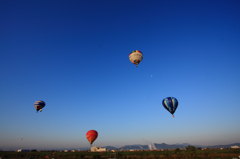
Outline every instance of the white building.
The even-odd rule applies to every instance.
[[[153,144],[148,145],[149,150],[157,150],[156,146],[153,142]]]
[[[22,149],[19,149],[15,152],[22,152]]]
[[[240,146],[235,145],[230,147],[233,149],[239,149],[240,147]]]
[[[91,152],[106,152],[108,150],[106,148],[96,147],[91,147]]]

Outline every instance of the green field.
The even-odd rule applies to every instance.
[[[178,150],[152,151],[135,151],[131,152],[127,151],[111,152],[88,152],[84,151],[78,152],[56,152],[52,151],[32,152],[0,152],[0,159],[240,159],[240,149],[224,149],[222,150],[216,149],[198,150],[200,149],[192,150],[182,150],[176,149]]]

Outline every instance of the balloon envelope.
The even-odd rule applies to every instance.
[[[90,144],[91,144],[95,141],[98,136],[98,132],[95,130],[90,130],[86,133],[86,137]]]
[[[45,107],[45,105],[46,105],[44,101],[38,100],[40,101],[36,101],[34,104],[34,108],[35,106],[36,111],[42,111],[43,107]]]
[[[172,97],[166,97],[168,98],[164,98],[162,102],[163,105],[165,109],[166,109],[173,115],[176,110],[178,106],[178,102],[176,98]]]
[[[129,60],[134,64],[137,66],[142,60],[143,59],[143,55],[141,51],[137,50],[133,51],[129,54]]]

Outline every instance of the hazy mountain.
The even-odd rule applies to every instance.
[[[240,146],[240,143],[236,143],[224,145],[215,145],[211,146],[199,145],[194,145],[186,143],[180,144],[172,144],[160,143],[162,144],[156,143],[152,143],[154,144],[144,145],[137,144],[133,145],[126,145],[118,148],[113,146],[102,146],[110,150],[152,150],[169,149],[175,149],[180,148],[178,149],[183,149],[190,145],[193,146],[194,146],[197,148],[201,147],[202,148],[231,148],[231,146]],[[56,151],[62,150],[66,150],[64,149],[71,150],[88,150],[91,148],[87,147],[83,147],[81,148],[63,148],[51,149],[54,150],[58,150]],[[18,149],[16,148],[4,148],[0,147],[0,151],[7,151],[11,150],[15,151]],[[39,149],[42,150],[44,149]],[[30,148],[29,150],[31,150]]]
[[[108,149],[106,150],[118,150],[119,148],[112,146],[103,146],[103,147]]]
[[[225,145],[218,145],[210,146],[194,145],[186,143],[180,144],[170,144],[162,143],[160,144],[156,143],[152,143],[154,144],[146,145],[126,145],[119,148],[118,148],[111,146],[104,146],[109,150],[151,150],[168,149],[178,149],[176,148],[182,149],[190,145],[192,146],[204,148],[230,148],[232,146],[236,146],[234,145],[240,146],[240,143],[236,143]]]
[[[129,149],[138,150],[150,150],[165,149],[169,149],[184,148],[189,145],[191,144],[177,144],[171,145],[164,143],[159,144],[155,143],[152,144],[148,145],[126,145],[122,147],[119,148],[119,150],[131,150]]]
[[[156,149],[173,149],[180,148],[184,148],[189,145],[191,144],[176,144],[170,145],[165,143],[159,144],[156,143],[154,144]]]
[[[230,148],[232,146],[240,146],[240,143],[232,143],[234,144],[222,145],[218,145],[210,146],[206,146],[204,147],[211,148]]]
[[[132,150],[130,149],[137,150],[148,150],[149,149],[148,145],[126,145],[124,146],[119,148],[119,150]]]

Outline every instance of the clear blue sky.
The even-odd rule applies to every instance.
[[[240,142],[240,106],[239,102],[240,84],[240,0],[220,0],[216,1],[200,0],[185,0],[181,1],[175,0],[158,1],[152,0],[112,0],[48,1],[38,0],[34,1],[0,0],[0,131],[0,149],[19,148],[35,148],[42,149],[55,148],[86,147],[90,145],[84,136],[89,129],[96,129],[100,135],[93,145],[98,146],[121,146],[129,144],[147,144],[164,142],[169,144],[182,143],[209,145]],[[169,96],[177,97],[179,105],[174,118],[162,107],[162,99]],[[136,49],[143,51],[144,58],[138,68],[131,64],[127,54]],[[44,100],[47,104],[42,113],[36,113],[32,104],[37,100]]]

